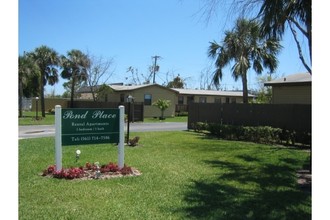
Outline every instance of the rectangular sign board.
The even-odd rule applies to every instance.
[[[93,108],[81,109],[63,108],[62,111],[61,117],[62,145],[76,145],[89,144],[112,143],[119,143],[119,109],[91,109]]]

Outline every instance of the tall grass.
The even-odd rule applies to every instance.
[[[47,166],[54,163],[54,138],[25,139],[19,141],[19,219],[178,219],[311,219],[311,197],[310,193],[302,191],[297,184],[296,170],[302,168],[308,161],[309,155],[304,151],[279,147],[240,142],[223,141],[215,139],[209,139],[199,133],[183,132],[159,132],[131,133],[140,136],[139,147],[125,147],[125,163],[136,168],[142,172],[142,176],[134,177],[125,177],[106,180],[68,180],[43,177],[39,175]],[[63,167],[82,166],[87,162],[99,162],[103,164],[110,162],[117,162],[117,147],[109,144],[99,145],[63,146]],[[78,147],[82,152],[79,160],[75,163],[75,152]]]

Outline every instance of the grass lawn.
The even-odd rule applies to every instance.
[[[51,125],[55,123],[55,115],[53,114],[46,113],[46,117],[44,118],[41,117],[41,112],[38,112],[38,116],[39,120],[36,120],[36,112],[26,111],[23,112],[23,117],[21,118],[19,118],[19,125]],[[187,116],[176,116],[178,117],[173,117],[167,118],[164,120],[160,120],[157,118],[146,118],[145,117],[144,122],[148,123],[153,122],[187,122],[188,118]]]
[[[159,120],[159,118],[144,118],[144,122],[150,123],[151,122],[187,122],[188,120],[188,116],[177,116],[175,117],[171,117],[167,118],[164,120]]]
[[[19,140],[19,219],[163,219],[305,219],[311,219],[311,194],[301,190],[297,184],[296,171],[306,166],[310,155],[305,151],[277,146],[270,146],[251,143],[226,141],[208,138],[204,135],[186,131],[176,132],[157,132],[131,133],[140,136],[139,147],[125,147],[125,163],[140,170],[143,175],[135,177],[125,177],[107,180],[67,180],[43,177],[38,175],[50,165],[54,163],[54,138],[44,138]],[[82,166],[87,162],[98,162],[105,164],[111,161],[117,163],[117,149],[115,145],[104,144],[100,145],[63,146],[63,167]],[[75,163],[75,152],[78,148],[82,151],[79,161]]]
[[[46,112],[46,117],[44,118],[40,117],[42,116],[42,112],[38,112],[38,120],[36,120],[36,112],[28,111],[24,111],[23,113],[23,117],[19,118],[19,125],[50,125],[55,124],[55,116],[54,114],[50,114]]]

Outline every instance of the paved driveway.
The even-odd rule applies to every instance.
[[[159,123],[130,123],[130,132],[140,132],[161,131],[178,131],[187,130],[187,123],[185,122],[161,122]],[[46,137],[55,136],[55,126],[53,125],[40,125],[36,126],[19,126],[19,139],[32,138]],[[125,131],[127,131],[127,124],[125,124]]]

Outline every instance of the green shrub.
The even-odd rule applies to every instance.
[[[208,124],[203,122],[196,122],[198,123],[193,123],[192,126],[194,130],[194,131],[198,132],[202,132],[203,131],[208,130]]]
[[[281,143],[285,142],[286,145],[295,145],[296,142],[307,145],[311,145],[311,134],[308,132],[299,132],[287,130],[288,129],[275,128],[268,126],[243,126],[215,123],[197,122],[193,124],[193,129],[198,132],[208,131],[210,135],[215,136],[222,139],[229,140],[238,140],[249,141],[259,143],[272,144]]]

